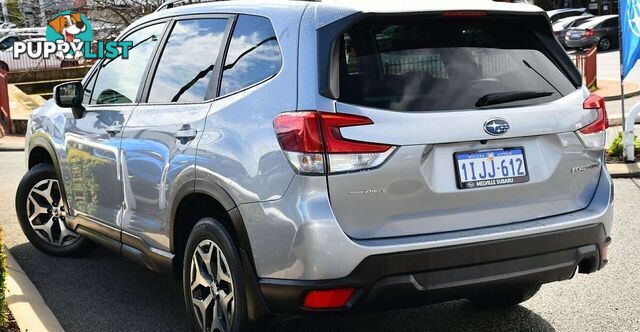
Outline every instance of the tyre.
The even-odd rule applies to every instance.
[[[51,164],[39,164],[28,171],[22,179],[18,187],[15,201],[16,213],[23,232],[31,243],[38,249],[48,254],[58,256],[72,256],[84,254],[94,247],[94,243],[66,227],[66,216],[67,210],[63,200],[59,181],[54,168]]]
[[[598,49],[601,51],[606,51],[610,49],[611,47],[611,41],[610,39],[606,37],[602,37],[598,42]]]
[[[515,286],[507,287],[492,290],[485,294],[469,298],[470,301],[475,305],[482,308],[497,308],[514,306],[526,301],[533,297],[540,289],[542,285],[519,285]]]
[[[6,72],[10,71],[9,70],[8,64],[7,64],[4,62],[0,62],[0,69]]]
[[[247,320],[247,311],[243,271],[238,252],[230,236],[220,222],[212,218],[204,218],[197,223],[192,230],[186,245],[183,263],[183,289],[188,313],[194,329],[198,331],[244,331],[248,325]]]

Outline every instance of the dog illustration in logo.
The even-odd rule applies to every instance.
[[[78,42],[79,40],[74,37],[78,34],[84,32],[87,28],[84,22],[83,22],[79,13],[71,13],[66,15],[61,15],[49,21],[48,25],[52,28],[59,34],[63,36],[65,39],[57,42]],[[74,58],[76,61],[83,57],[82,51],[76,51],[73,55],[69,54],[65,55],[60,51],[55,54],[61,60]]]

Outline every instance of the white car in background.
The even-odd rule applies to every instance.
[[[7,71],[24,71],[38,69],[58,68],[62,67],[62,61],[55,57],[33,59],[29,57],[24,53],[17,59],[13,59],[13,45],[7,49],[0,52],[0,69]],[[25,42],[42,41],[46,41],[46,39],[41,37],[22,40]]]

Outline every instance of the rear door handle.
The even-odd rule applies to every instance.
[[[114,122],[114,123],[106,128],[107,133],[112,134],[110,135],[115,135],[121,132],[123,128],[122,124],[121,124],[117,121]]]
[[[196,129],[191,129],[191,126],[188,124],[184,124],[181,129],[175,132],[175,138],[181,141],[183,144],[194,139],[196,137],[197,133]]]

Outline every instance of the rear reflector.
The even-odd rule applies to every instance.
[[[343,137],[340,128],[374,124],[369,118],[356,115],[313,111],[284,112],[274,119],[274,129],[280,145],[293,168],[299,173],[303,174],[318,175],[322,174],[344,172],[365,170],[379,166],[393,153],[395,147],[389,145],[350,140]],[[325,168],[325,162],[329,169]]]
[[[606,134],[606,130],[609,126],[607,113],[604,99],[598,95],[592,94],[583,102],[583,109],[590,111],[595,110],[596,112],[596,117],[594,121],[586,126],[580,129],[578,133],[585,147],[593,149],[604,149]]]
[[[314,290],[308,292],[305,297],[303,304],[303,307],[309,309],[339,309],[345,307],[352,296],[354,292],[354,288],[346,288],[342,289]]]

